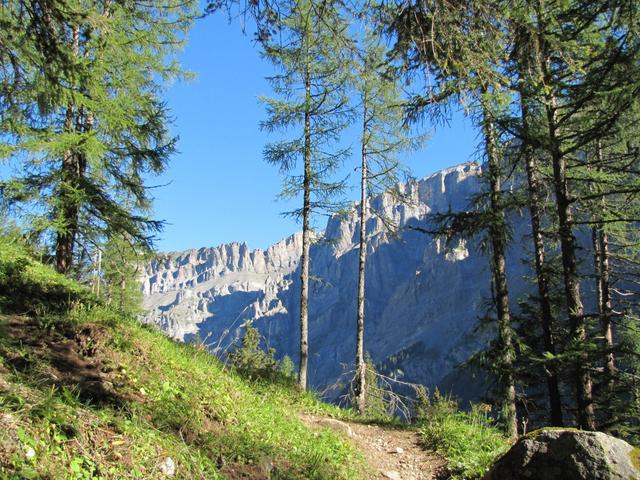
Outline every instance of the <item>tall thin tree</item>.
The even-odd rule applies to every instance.
[[[354,386],[355,406],[360,414],[365,414],[367,385],[364,333],[365,329],[367,234],[367,221],[371,215],[380,215],[381,212],[371,211],[370,199],[372,195],[382,193],[393,194],[394,188],[399,181],[403,170],[398,159],[399,153],[416,147],[421,143],[423,136],[411,134],[407,125],[403,121],[402,94],[398,79],[386,63],[386,50],[379,36],[373,34],[372,27],[366,24],[357,52],[355,85],[360,102],[358,106],[361,130],[360,139],[360,228],[358,244],[358,284],[356,322],[356,369]]]
[[[312,215],[314,211],[331,210],[336,206],[336,197],[343,190],[344,182],[331,180],[331,176],[350,151],[340,144],[340,134],[347,125],[352,113],[347,94],[350,71],[348,67],[350,50],[345,43],[347,24],[343,19],[338,5],[333,2],[298,1],[282,2],[277,17],[271,25],[274,31],[270,37],[261,39],[265,55],[281,72],[269,79],[278,98],[263,98],[269,117],[261,126],[268,131],[282,130],[292,134],[292,138],[267,145],[264,152],[265,160],[279,167],[285,178],[282,196],[289,198],[302,197],[302,207],[289,213],[302,220],[303,233],[300,266],[300,341],[298,386],[302,391],[307,388],[308,357],[310,248],[312,237]],[[302,174],[294,173],[299,160],[302,164]]]

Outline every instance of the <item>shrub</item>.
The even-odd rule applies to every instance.
[[[479,478],[486,473],[496,458],[510,447],[509,442],[495,425],[493,419],[489,416],[490,406],[484,404],[472,405],[471,410],[467,412],[459,411],[457,401],[449,397],[441,395],[436,388],[432,400],[423,388],[418,394],[417,420],[420,426],[420,431],[424,445],[428,448],[436,451],[447,459],[452,479],[472,479]]]
[[[250,378],[261,378],[274,379],[278,373],[278,364],[275,358],[275,350],[272,348],[265,350],[261,347],[261,336],[259,331],[248,322],[245,325],[245,332],[241,341],[241,345],[228,355],[229,360],[234,367],[242,374]]]

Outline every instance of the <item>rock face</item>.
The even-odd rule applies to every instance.
[[[624,441],[600,432],[590,432],[570,430],[543,430],[534,435],[522,438],[502,457],[498,460],[490,472],[483,478],[486,480],[640,480],[640,471],[633,464],[630,455],[634,447]]]
[[[480,395],[478,382],[456,371],[455,367],[485,344],[489,333],[479,335],[474,329],[480,317],[489,310],[490,276],[487,256],[481,252],[477,238],[446,246],[443,239],[412,230],[411,226],[424,226],[427,213],[467,210],[471,197],[481,189],[480,165],[469,163],[444,170],[425,179],[399,185],[407,201],[399,202],[388,193],[371,199],[372,209],[383,213],[385,220],[372,216],[368,221],[365,339],[365,347],[377,364],[388,374],[404,380],[451,390],[466,399]],[[289,355],[297,366],[299,279],[298,263],[301,249],[301,235],[297,234],[265,250],[250,251],[246,244],[233,244],[169,254],[147,266],[143,278],[147,322],[156,324],[174,338],[189,341],[197,335],[218,352],[225,350],[242,331],[242,324],[249,319],[262,332],[268,346],[276,348],[278,356]],[[310,335],[309,381],[319,391],[348,381],[355,354],[356,306],[359,221],[358,216],[359,205],[355,204],[347,215],[331,217],[322,236],[317,239],[311,250]],[[524,278],[532,273],[521,259],[528,253],[521,246],[531,244],[523,239],[530,233],[527,218],[517,217],[511,220],[514,225],[512,246],[507,253],[511,297],[515,309],[517,299],[530,288]],[[401,226],[399,235],[390,234],[384,224],[389,221]]]

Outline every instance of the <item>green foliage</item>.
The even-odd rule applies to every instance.
[[[291,358],[286,354],[279,363],[279,370],[282,376],[286,379],[288,379],[293,382],[296,377],[296,369],[294,364]]]
[[[365,417],[372,419],[387,420],[389,417],[389,411],[390,407],[389,396],[390,392],[386,391],[381,383],[374,363],[368,351],[365,357],[365,364],[366,368],[365,379],[366,388],[365,389]]]
[[[124,314],[134,316],[142,313],[142,291],[139,278],[143,262],[148,261],[150,256],[146,253],[144,245],[136,244],[130,237],[119,235],[113,235],[107,241],[104,247],[104,252],[101,257],[101,266],[102,272],[98,273],[98,282],[104,282],[104,291],[100,294],[107,304],[111,305]]]
[[[244,326],[245,331],[241,341],[241,345],[228,355],[229,360],[234,367],[241,373],[249,377],[272,378],[278,373],[278,364],[275,358],[275,351],[272,347],[266,350],[261,347],[262,336],[257,328],[253,327],[250,322],[246,322]]]
[[[98,243],[115,232],[128,235],[149,247],[161,223],[149,217],[150,198],[145,183],[150,174],[160,174],[175,149],[175,140],[168,132],[169,115],[161,95],[166,83],[184,76],[175,59],[198,8],[195,1],[162,0],[151,4],[72,0],[30,8],[25,1],[10,2],[0,10],[0,42],[3,46],[0,56],[0,161],[8,163],[17,174],[0,181],[0,199],[8,211],[20,217],[22,226],[54,243],[59,271],[69,271],[79,241],[85,246]]]
[[[459,411],[457,402],[450,397],[442,396],[436,388],[432,399],[425,390],[421,389],[418,395],[417,420],[424,445],[428,448],[433,449],[447,459],[452,479],[474,479],[482,477],[488,470],[496,458],[510,447],[509,441],[505,438],[489,416],[490,407],[484,404],[472,405],[471,410],[467,412]]]
[[[265,146],[264,155],[266,161],[278,167],[284,176],[281,197],[286,198],[297,198],[306,191],[309,196],[308,205],[287,213],[300,218],[304,213],[327,210],[335,211],[341,207],[338,196],[344,190],[345,182],[331,178],[349,153],[349,148],[340,144],[340,135],[349,125],[353,113],[348,100],[348,91],[350,79],[350,50],[344,41],[348,25],[337,2],[325,2],[321,8],[312,1],[282,1],[278,6],[277,23],[273,26],[277,34],[261,39],[265,57],[273,63],[279,73],[268,78],[277,97],[262,97],[261,101],[265,103],[268,117],[260,126],[268,132],[282,132],[288,136]]]

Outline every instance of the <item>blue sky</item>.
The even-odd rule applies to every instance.
[[[262,59],[252,37],[243,33],[239,20],[229,24],[224,15],[218,14],[197,22],[189,37],[189,42],[182,55],[183,66],[196,74],[196,80],[174,84],[167,93],[167,101],[175,121],[172,131],[179,136],[178,154],[174,156],[165,174],[151,180],[150,184],[167,185],[154,190],[156,216],[168,222],[157,245],[160,250],[170,251],[216,245],[233,241],[246,241],[251,248],[265,248],[301,228],[294,219],[282,217],[281,212],[290,210],[293,206],[276,199],[282,181],[277,170],[262,159],[262,151],[265,143],[278,137],[260,131],[259,122],[265,119],[265,111],[257,97],[271,93],[266,77],[274,72],[269,63]],[[434,133],[421,151],[412,153],[405,161],[415,177],[423,177],[440,169],[472,159],[476,145],[475,131],[461,115],[456,115],[448,128],[443,127]],[[354,156],[351,165],[346,165],[344,171],[352,173],[358,159]],[[354,200],[358,193],[355,188],[346,194]]]

